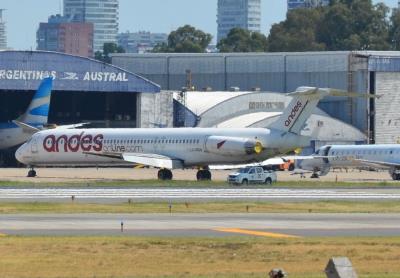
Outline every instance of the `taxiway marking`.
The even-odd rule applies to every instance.
[[[259,236],[275,238],[301,238],[301,237],[293,235],[276,233],[267,232],[259,231],[248,230],[235,228],[223,228],[219,229],[215,229],[215,231],[230,233],[235,233],[249,235]]]

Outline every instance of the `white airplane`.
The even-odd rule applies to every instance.
[[[315,154],[310,157],[314,158],[299,161],[298,167],[304,170],[308,170],[313,172],[312,177],[315,178],[328,174],[331,168],[357,168],[370,167],[378,169],[388,169],[393,180],[400,180],[400,145],[394,144],[378,144],[376,145],[327,145],[318,149]]]
[[[301,130],[321,98],[330,95],[351,95],[342,91],[309,87],[299,87],[296,92],[289,94],[294,97],[280,117],[268,129],[260,128],[223,129],[215,128],[208,128],[118,129],[45,130],[37,133],[26,143],[19,148],[16,153],[16,159],[32,168],[27,176],[36,176],[34,166],[94,166],[126,163],[131,164],[139,164],[159,168],[158,178],[162,180],[172,180],[172,170],[177,169],[198,167],[197,180],[208,180],[212,178],[209,169],[210,165],[242,164],[263,161],[268,158],[304,147],[309,145],[310,138],[300,135]]]
[[[0,123],[0,149],[7,149],[21,144],[25,142],[35,133],[42,129],[47,124],[52,85],[52,77],[43,79],[25,113],[15,120],[11,122]]]

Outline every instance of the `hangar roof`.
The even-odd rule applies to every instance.
[[[6,50],[0,52],[0,90],[35,90],[43,77],[52,76],[55,78],[53,85],[54,90],[62,91],[113,92],[156,93],[160,92],[160,86],[140,76],[122,69],[118,67],[89,58],[54,52],[40,51],[12,51]]]
[[[249,127],[255,123],[256,123],[265,119],[274,117],[283,114],[280,112],[259,112],[255,113],[252,113],[238,116],[225,121],[218,124],[217,127],[222,128],[230,128],[245,127]]]

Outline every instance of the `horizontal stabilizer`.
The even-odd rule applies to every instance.
[[[19,121],[15,120],[11,121],[22,129],[24,133],[27,133],[32,135],[39,131],[41,130],[35,127]]]
[[[288,132],[296,134],[299,134],[321,99],[327,96],[356,97],[361,97],[365,98],[376,97],[375,95],[354,93],[336,89],[327,88],[305,87],[298,87],[295,92],[287,94],[287,96],[291,96],[292,100],[277,120],[268,127],[285,133]]]

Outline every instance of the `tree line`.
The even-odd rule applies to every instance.
[[[383,3],[373,4],[371,0],[332,0],[328,6],[290,10],[285,20],[272,26],[268,37],[262,34],[238,28],[231,29],[227,37],[218,42],[217,47],[220,52],[272,52],[315,51],[364,50],[400,50],[400,12],[398,8],[392,10]],[[191,26],[186,25],[169,34],[168,42],[156,47],[152,52],[190,52],[198,53],[205,52],[207,47],[212,40],[212,36]]]
[[[331,0],[328,6],[313,8],[300,8],[289,11],[285,20],[272,26],[268,37],[260,33],[237,28],[231,29],[226,38],[218,42],[217,47],[220,52],[279,52],[312,51],[369,50],[400,50],[400,10],[387,7],[384,3],[373,4],[371,0]],[[204,53],[212,40],[212,35],[189,25],[185,25],[170,33],[166,43],[158,44],[152,52],[165,53]],[[123,48],[119,49],[117,45],[109,45],[103,53],[96,53],[97,59],[109,62],[109,53],[124,52]]]

